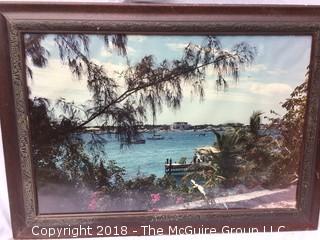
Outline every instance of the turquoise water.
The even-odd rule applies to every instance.
[[[177,132],[171,131],[161,132],[161,136],[165,138],[162,140],[148,140],[147,138],[153,135],[150,133],[144,133],[143,136],[146,141],[146,144],[133,144],[128,147],[121,148],[119,143],[114,135],[102,134],[99,135],[108,141],[104,146],[107,156],[107,160],[115,160],[118,166],[124,167],[126,170],[126,178],[135,177],[139,171],[140,174],[147,175],[154,174],[159,177],[164,176],[164,165],[167,158],[171,158],[173,163],[178,161],[183,157],[187,157],[187,162],[191,162],[196,148],[198,147],[212,145],[215,140],[215,137],[212,132],[205,132],[205,135],[200,136],[199,134],[204,132],[182,131]]]

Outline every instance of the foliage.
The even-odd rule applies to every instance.
[[[261,115],[264,114],[260,111],[254,111],[252,115],[250,117],[250,125],[249,123],[250,128],[250,132],[253,136],[254,138],[258,137],[261,121]]]
[[[98,168],[97,171],[96,179],[97,177],[96,185],[98,189],[103,189],[107,191],[110,191],[111,187],[109,182],[109,178],[110,178],[108,173],[102,161],[101,160]]]
[[[118,191],[123,189],[124,185],[124,181],[123,177],[125,174],[125,169],[121,167],[117,166],[116,161],[112,160],[108,161],[108,164],[106,168],[106,172],[109,174],[108,176],[112,187],[112,191]]]
[[[278,158],[273,162],[272,175],[271,173],[273,179],[280,179],[289,183],[295,180],[298,175],[299,163],[301,159],[303,146],[303,133],[306,107],[307,103],[307,84],[309,73],[308,71],[305,81],[294,89],[290,96],[281,106],[287,111],[282,117],[278,116],[274,111],[271,111],[276,117],[269,119],[271,122],[269,127],[279,129],[280,133],[278,144],[280,145],[278,153]]]
[[[222,135],[213,129],[213,133],[215,134],[217,140],[215,144],[221,152],[217,154],[217,160],[221,174],[227,181],[232,181],[239,173],[239,166],[238,166],[242,159],[241,154],[243,147],[241,143],[243,137],[243,133],[241,128],[236,129],[234,127],[233,129],[225,132]]]
[[[32,144],[32,155],[34,162],[37,167],[37,175],[39,180],[46,179],[51,179],[56,181],[59,179],[62,181],[72,181],[78,184],[87,184],[91,185],[94,183],[93,174],[93,163],[89,161],[89,158],[85,152],[82,139],[73,134],[66,137],[60,137],[60,134],[68,124],[72,126],[73,122],[63,119],[59,122],[52,121],[50,117],[51,112],[48,108],[48,100],[40,98],[36,98],[32,101],[29,101],[30,115],[30,124]],[[52,177],[48,176],[48,174],[52,174]]]
[[[161,189],[165,189],[170,191],[175,190],[177,190],[177,184],[176,180],[173,176],[169,175],[165,175],[161,178],[158,178],[156,182],[156,185]]]
[[[156,177],[155,175],[151,175],[147,177],[138,177],[134,179],[128,181],[128,182],[126,185],[128,190],[135,190],[141,193],[156,191],[155,183]]]
[[[187,158],[185,157],[181,157],[179,161],[177,162],[180,164],[186,164]]]
[[[221,183],[224,178],[220,174],[220,169],[218,163],[215,161],[209,161],[211,162],[203,163],[199,163],[193,164],[189,167],[190,168],[187,170],[191,172],[187,174],[182,178],[182,181],[186,184],[190,182],[190,180],[194,180],[198,182],[204,182],[204,187],[213,187],[220,183]]]
[[[75,76],[80,77],[83,73],[87,72],[88,75],[92,75],[94,71],[94,64],[89,60],[90,52],[90,38],[88,34],[53,34],[55,44],[58,47],[59,53],[62,63],[67,65]],[[44,47],[43,42],[51,35],[36,33],[25,34],[24,41],[26,56],[35,67],[46,67],[51,53]],[[125,56],[126,52],[127,36],[122,34],[111,34],[109,35],[98,35],[104,42],[106,48],[113,46],[118,52],[121,55]],[[32,78],[32,71],[29,65],[27,67],[29,76]]]

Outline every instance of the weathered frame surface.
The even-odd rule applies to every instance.
[[[13,5],[4,3],[0,8],[0,106],[1,120],[13,232],[16,239],[37,238],[30,233],[32,226],[86,226],[108,225],[113,226],[128,226],[128,235],[142,235],[140,225],[148,225],[165,228],[169,225],[184,227],[190,225],[194,227],[215,227],[219,230],[222,226],[241,227],[255,227],[262,231],[264,226],[285,226],[287,230],[297,230],[316,229],[318,222],[320,190],[319,130],[320,115],[320,7],[234,6],[210,6],[182,5],[178,6],[154,5],[121,5],[53,4],[49,5],[37,4]],[[137,212],[117,213],[41,215],[37,213],[36,191],[34,183],[30,152],[26,88],[22,34],[28,32],[43,32],[47,33],[62,32],[110,33],[169,34],[188,34],[251,35],[312,35],[311,73],[310,77],[304,139],[304,157],[301,161],[300,178],[297,197],[298,207],[294,210],[279,209],[214,211],[210,210],[191,210],[167,212]]]

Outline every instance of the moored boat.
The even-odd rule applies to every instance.
[[[158,134],[153,134],[152,136],[147,138],[149,140],[163,140],[164,138],[162,135]]]
[[[131,141],[131,144],[145,144],[146,142],[146,140],[144,139],[137,139],[139,140],[135,140]]]

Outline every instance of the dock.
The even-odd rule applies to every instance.
[[[172,163],[172,160],[168,158],[165,164],[165,173],[171,175],[177,175],[175,176],[181,175],[185,175],[187,173],[191,172],[190,167],[195,163]]]

